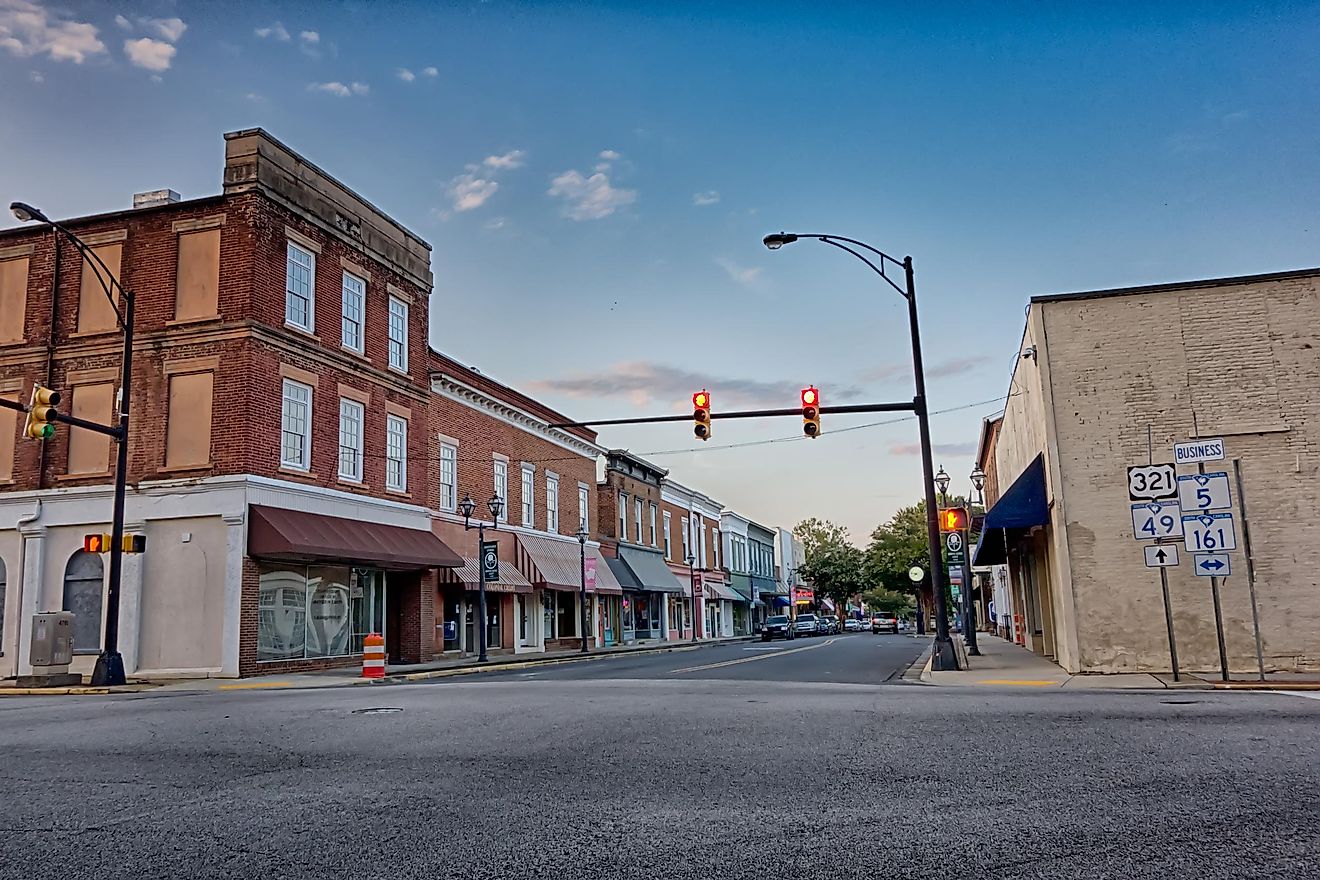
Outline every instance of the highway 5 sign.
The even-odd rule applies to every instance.
[[[1228,577],[1231,573],[1231,556],[1227,553],[1206,553],[1202,554],[1193,554],[1193,569],[1195,574],[1199,576],[1218,577]]]
[[[1187,513],[1229,509],[1232,505],[1229,480],[1227,472],[1183,475],[1177,477],[1178,502],[1182,510]]]
[[[1168,545],[1149,545],[1143,547],[1146,568],[1173,567],[1179,565],[1179,558],[1177,545],[1172,544]]]
[[[1176,501],[1152,501],[1147,503],[1131,505],[1134,539],[1139,540],[1153,540],[1159,538],[1178,537],[1183,535],[1183,522],[1186,518],[1182,516],[1181,511]]]
[[[1194,553],[1221,552],[1236,549],[1237,545],[1233,516],[1231,513],[1184,514],[1182,521],[1184,545],[1187,550]]]
[[[1127,468],[1129,495],[1131,501],[1171,499],[1177,496],[1177,488],[1175,482],[1175,467],[1171,464],[1155,464],[1143,466],[1133,466]]]

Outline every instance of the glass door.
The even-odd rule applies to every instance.
[[[370,569],[354,568],[350,578],[350,600],[352,623],[353,628],[350,649],[351,653],[362,653],[364,639],[367,634],[375,633],[385,637],[385,601],[384,572]]]

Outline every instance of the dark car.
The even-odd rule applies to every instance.
[[[775,615],[767,618],[761,632],[761,641],[770,641],[776,638],[791,640],[796,638],[790,620],[786,615]]]
[[[815,635],[818,631],[818,619],[815,614],[807,613],[797,615],[793,627],[795,634],[805,636]]]
[[[818,622],[818,633],[824,635],[834,634],[838,632],[838,625],[837,618],[830,616],[822,616]]]
[[[872,634],[884,631],[897,634],[899,631],[899,622],[895,615],[888,613],[880,613],[873,616],[871,622],[871,630]]]

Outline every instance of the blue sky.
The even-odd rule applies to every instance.
[[[928,13],[909,4],[819,4],[573,3],[46,3],[0,0],[0,199],[32,201],[58,217],[123,208],[134,191],[170,186],[189,198],[219,191],[223,130],[262,125],[433,243],[432,344],[583,419],[681,411],[699,386],[710,387],[715,408],[795,406],[797,389],[814,382],[826,404],[910,398],[909,346],[902,300],[848,256],[811,241],[769,254],[759,239],[778,229],[846,234],[916,262],[932,408],[937,460],[964,483],[980,420],[1006,391],[1029,295],[1320,265],[1318,6],[1280,3],[969,4]],[[601,441],[651,455],[676,478],[769,525],[820,515],[846,523],[857,538],[921,492],[913,421],[841,432],[885,417],[827,417],[822,438],[727,449],[726,444],[799,436],[798,421],[716,422],[713,440],[702,445],[684,424],[602,430]]]

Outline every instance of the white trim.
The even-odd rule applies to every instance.
[[[559,430],[549,428],[544,420],[445,375],[433,373],[431,387],[433,393],[481,412],[504,423],[593,461],[606,452],[605,448]]]

